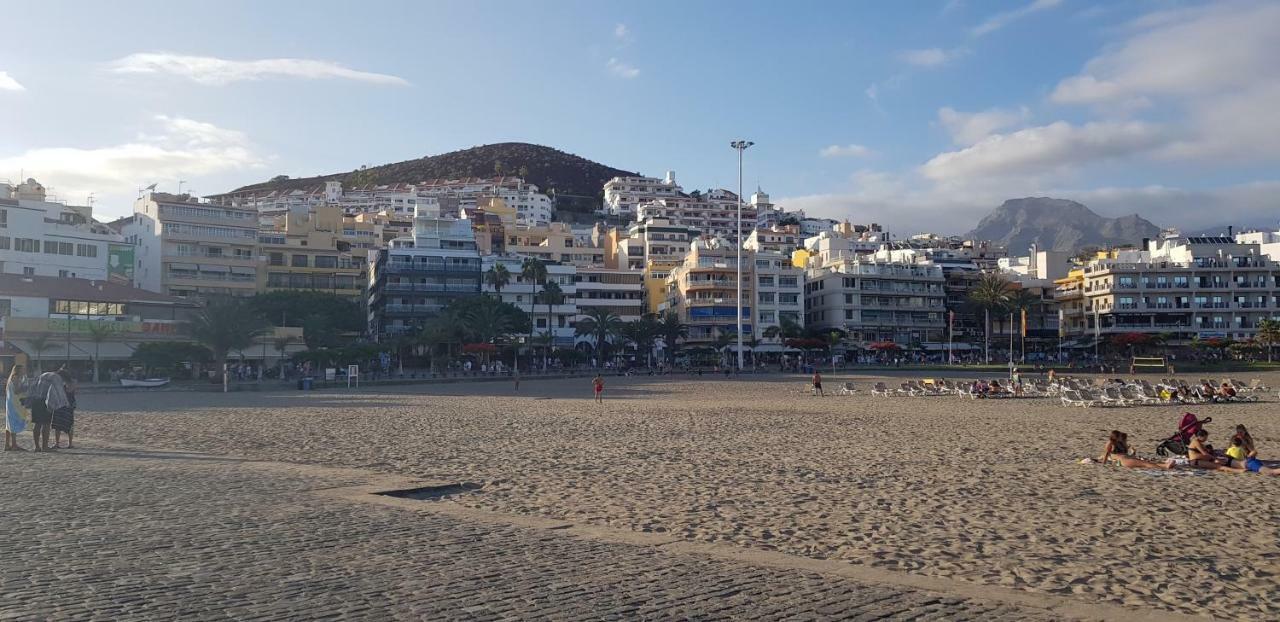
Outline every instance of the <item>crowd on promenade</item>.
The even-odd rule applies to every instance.
[[[66,448],[73,449],[73,437],[76,403],[76,384],[72,374],[65,368],[29,376],[24,365],[16,363],[11,370],[4,387],[5,429],[4,451],[26,451],[19,442],[20,434],[30,427],[35,452],[48,452],[61,448],[61,438],[64,433],[67,438]],[[53,446],[49,445],[51,429],[54,437]]]

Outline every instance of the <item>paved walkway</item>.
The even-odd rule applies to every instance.
[[[627,540],[514,517],[469,517],[448,501],[415,501],[367,495],[369,490],[393,483],[368,473],[197,455],[96,447],[86,438],[88,449],[50,454],[0,454],[0,619],[451,619],[474,620],[527,619],[761,619],[906,619],[1031,620],[1079,617],[1078,612],[1028,594],[1020,604],[1000,595],[990,599],[853,579],[799,561],[793,569],[777,559],[735,559],[735,554]],[[1122,609],[1085,609],[1086,617],[1124,617]]]

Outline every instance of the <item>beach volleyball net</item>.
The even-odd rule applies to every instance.
[[[1131,370],[1135,373],[1143,372],[1164,373],[1168,367],[1165,357],[1133,357],[1131,364]]]

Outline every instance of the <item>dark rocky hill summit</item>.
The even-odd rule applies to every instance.
[[[1086,246],[1108,247],[1127,244],[1140,245],[1143,238],[1156,238],[1160,232],[1160,228],[1136,214],[1114,218],[1104,218],[1079,202],[1045,197],[1029,197],[1008,200],[985,217],[965,236],[971,239],[991,240],[1007,247],[1011,255],[1022,255],[1033,243],[1043,250],[1075,252]]]

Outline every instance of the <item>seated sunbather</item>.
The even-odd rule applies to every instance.
[[[1230,459],[1224,456],[1220,459],[1216,454],[1212,446],[1207,442],[1208,432],[1202,428],[1193,437],[1188,446],[1188,457],[1190,465],[1200,469],[1241,473],[1245,471],[1244,467],[1230,466]]]
[[[1102,464],[1114,463],[1127,468],[1142,469],[1159,469],[1168,470],[1174,467],[1175,462],[1172,458],[1163,463],[1158,463],[1145,460],[1136,457],[1132,448],[1127,445],[1127,434],[1113,429],[1100,460]]]
[[[1242,472],[1248,471],[1270,476],[1280,476],[1280,468],[1264,466],[1255,454],[1250,454],[1246,447],[1245,439],[1238,434],[1232,438],[1232,446],[1227,449],[1226,454],[1228,462],[1227,466]]]

